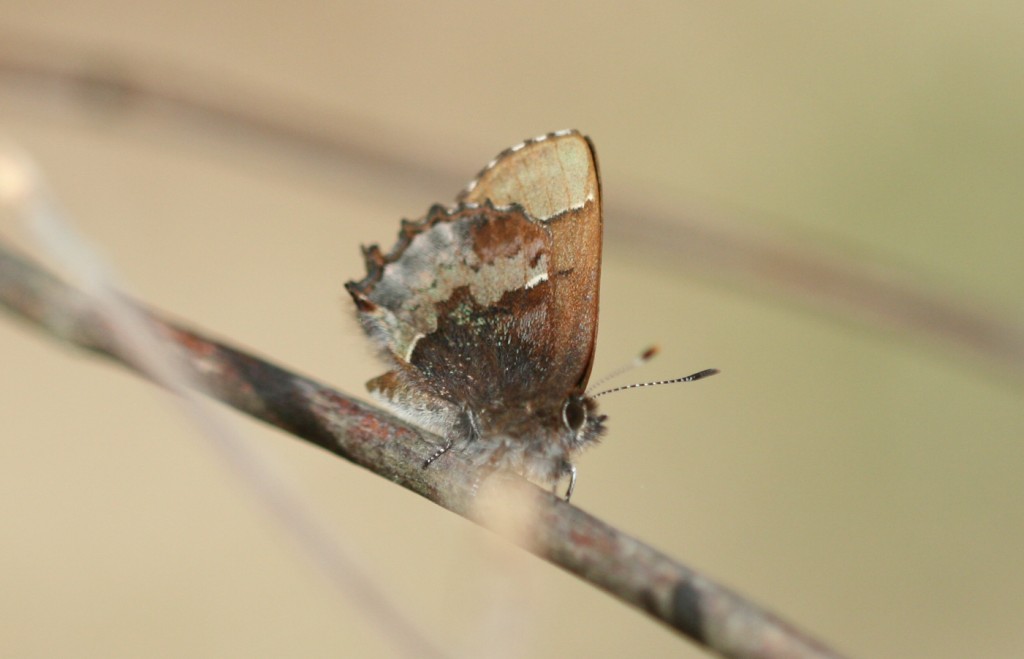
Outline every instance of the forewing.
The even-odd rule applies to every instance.
[[[460,201],[481,204],[488,201],[499,207],[516,204],[522,207],[530,217],[548,226],[552,242],[549,278],[552,298],[548,329],[550,344],[557,350],[549,380],[553,387],[584,387],[590,374],[597,331],[603,222],[602,215],[599,173],[593,147],[587,138],[575,131],[564,131],[526,142],[506,150],[487,166],[459,197]]]

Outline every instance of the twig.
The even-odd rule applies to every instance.
[[[244,435],[219,415],[211,415],[201,400],[202,389],[178,362],[182,352],[173,341],[167,341],[165,324],[152,322],[154,317],[122,293],[112,268],[77,230],[50,191],[30,156],[9,145],[0,149],[0,206],[9,207],[22,222],[39,246],[65,269],[89,304],[94,324],[104,323],[121,360],[132,363],[136,371],[170,392],[179,410],[189,419],[247,494],[292,537],[305,556],[327,581],[355,603],[366,621],[374,625],[398,655],[418,659],[446,656],[359,566],[357,561],[330,534],[319,515],[310,509],[274,465],[251,449]]]
[[[165,335],[191,377],[209,395],[237,409],[328,450],[503,535],[541,557],[619,598],[722,656],[776,658],[835,657],[839,655],[726,588],[510,473],[485,477],[454,454],[424,470],[422,465],[440,439],[406,424],[380,410],[316,382],[161,318],[156,312],[146,312]],[[90,298],[0,245],[0,303],[14,315],[61,340],[112,359],[144,375],[98,316]],[[495,495],[498,491],[514,493],[519,512],[531,521],[527,537],[508,529],[498,508],[508,501]]]

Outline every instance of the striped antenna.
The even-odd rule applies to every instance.
[[[643,387],[665,385],[698,380],[719,373],[719,369],[706,369],[687,376],[668,380],[629,384],[602,391],[589,397],[596,398],[611,393],[624,390]]]

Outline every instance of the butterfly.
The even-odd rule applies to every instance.
[[[363,249],[367,276],[345,285],[355,303],[358,320],[392,369],[367,383],[368,391],[402,418],[446,439],[425,463],[425,467],[453,448],[477,466],[518,472],[533,481],[553,486],[568,476],[567,501],[576,487],[574,456],[600,439],[606,420],[586,391],[594,359],[597,330],[603,223],[598,168],[592,142],[576,130],[566,130],[529,140],[505,150],[487,165],[449,207],[434,205],[420,221],[403,221],[396,245],[385,255],[376,244]]]

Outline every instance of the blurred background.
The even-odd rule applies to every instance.
[[[601,402],[611,431],[603,445],[580,459],[575,504],[722,581],[850,655],[866,657],[1020,656],[1024,651],[1024,408],[1024,220],[1024,7],[1014,2],[722,3],[387,3],[153,3],[116,0],[0,0],[0,135],[32,153],[70,216],[140,298],[191,324],[356,395],[380,370],[354,320],[342,282],[362,276],[360,243],[393,244],[400,217],[419,218],[433,202],[447,202],[495,153],[527,137],[573,126],[592,136],[604,181],[606,235],[597,377],[656,342],[663,355],[625,380],[662,379],[716,366],[723,374],[696,384],[622,393]],[[257,656],[390,657],[394,649],[349,599],[326,585],[159,391],[115,366],[65,348],[4,317],[0,332],[0,655],[15,657]],[[699,649],[631,609],[463,520],[331,455],[228,411],[221,411],[288,474],[372,580],[451,656],[705,656]],[[0,237],[32,249],[8,213]]]

